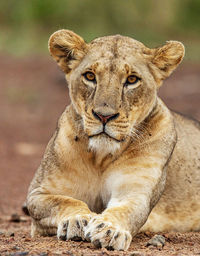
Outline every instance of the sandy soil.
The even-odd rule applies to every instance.
[[[145,234],[138,234],[134,239],[128,252],[107,251],[106,249],[96,250],[91,244],[83,242],[67,242],[57,241],[56,237],[46,238],[30,238],[30,221],[29,217],[23,217],[21,222],[10,222],[10,214],[17,213],[23,216],[21,207],[26,197],[28,186],[40,161],[46,145],[56,126],[57,119],[64,109],[66,105],[70,102],[67,88],[65,84],[64,77],[50,58],[31,56],[20,60],[7,56],[1,55],[0,58],[0,255],[93,255],[184,255],[200,255],[200,232],[183,234],[177,233],[168,233],[162,234],[166,239],[165,247],[161,248],[147,247],[146,243],[154,234],[149,233]],[[200,120],[200,66],[188,63],[182,65],[165,83],[161,89],[160,94],[162,98],[167,104],[171,108],[189,115]]]

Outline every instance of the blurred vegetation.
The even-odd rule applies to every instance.
[[[200,0],[102,0],[22,0],[0,0],[0,51],[3,53],[11,53],[19,56],[27,54],[48,54],[47,43],[49,36],[55,31],[62,28],[70,29],[83,36],[87,42],[96,37],[116,33],[133,37],[149,46],[154,47],[165,42],[167,40],[181,40],[186,46],[187,59],[194,61],[200,61]]]

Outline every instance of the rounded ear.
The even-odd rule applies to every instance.
[[[83,39],[79,36],[73,32],[69,30],[62,29],[57,31],[50,36],[49,40],[48,45],[51,55],[65,73],[69,73],[71,70],[71,65],[74,64],[74,65],[79,63],[81,59],[85,56],[87,48],[87,45]]]
[[[152,50],[152,54],[153,54],[151,61],[150,67],[152,71],[152,73],[159,87],[161,85],[163,80],[168,77],[179,64],[182,60],[184,56],[185,52],[185,50],[184,46],[181,42],[175,41],[167,41],[165,45],[158,48]]]

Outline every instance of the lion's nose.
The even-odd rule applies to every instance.
[[[96,112],[93,110],[92,109],[93,116],[97,119],[101,121],[104,125],[109,121],[115,119],[119,116],[119,113],[108,115],[102,115],[101,113],[97,112]]]

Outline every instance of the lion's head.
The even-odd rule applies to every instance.
[[[120,143],[133,134],[136,128],[150,113],[156,104],[157,96],[157,89],[165,78],[168,77],[181,61],[184,55],[184,47],[181,42],[173,41],[168,41],[164,46],[154,49],[150,49],[146,47],[141,43],[131,38],[118,35],[98,38],[87,44],[82,38],[73,32],[68,30],[59,30],[52,35],[49,40],[49,49],[51,54],[61,68],[66,73],[66,77],[69,87],[72,103],[77,113],[82,117],[83,123],[83,129],[90,139],[90,146],[94,149],[100,149],[105,150],[108,146],[110,151],[114,151],[119,148]]]

